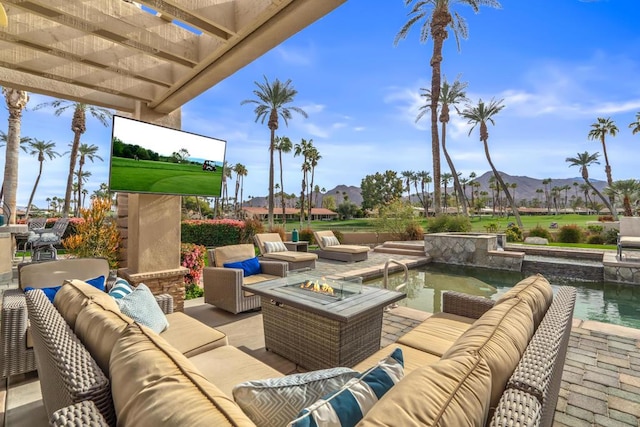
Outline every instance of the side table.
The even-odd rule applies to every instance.
[[[300,241],[296,242],[290,241],[286,241],[284,242],[283,242],[289,251],[304,252],[308,252],[308,241]]]

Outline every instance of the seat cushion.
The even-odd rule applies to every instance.
[[[369,248],[365,246],[355,245],[339,245],[335,246],[326,246],[324,249],[325,251],[345,253],[360,253],[369,252]]]
[[[280,277],[267,274],[258,274],[250,276],[243,278],[243,285],[249,286],[269,280],[279,279]],[[256,295],[250,292],[245,290],[243,296],[247,298]]]
[[[119,311],[110,310],[97,302],[89,301],[80,312],[77,317],[74,332],[82,342],[106,375],[109,376],[109,362],[112,349],[126,327],[134,321]]]
[[[520,281],[512,288],[500,297],[496,302],[497,305],[512,298],[517,298],[526,301],[532,310],[534,320],[536,329],[542,320],[553,299],[553,291],[548,281],[542,275],[538,274],[527,277]]]
[[[65,281],[62,287],[56,294],[54,300],[54,304],[65,320],[73,330],[74,329],[77,316],[84,307],[90,300],[98,303],[105,308],[116,312],[120,311],[114,299],[105,292],[81,280],[74,279]]]
[[[228,341],[225,334],[200,322],[197,320],[181,312],[175,312],[167,315],[166,316],[170,326],[160,334],[161,336],[181,353],[188,357],[193,356],[223,345],[227,345]]]
[[[491,372],[485,360],[477,355],[464,355],[439,362],[413,371],[394,387],[369,411],[358,425],[360,427],[389,426],[484,426],[488,415],[491,380]]]
[[[204,377],[188,359],[160,336],[144,326],[135,323],[128,326],[114,346],[110,362],[111,382],[114,405],[119,426],[254,426],[237,405],[218,388]]]
[[[263,258],[268,259],[273,259],[283,261],[291,262],[308,261],[312,261],[317,259],[317,255],[313,253],[305,252],[301,252],[288,251],[284,252],[280,252],[268,253],[263,256]]]
[[[227,396],[231,397],[233,387],[243,382],[257,379],[274,378],[278,378],[283,376],[283,374],[266,364],[233,346],[225,345],[191,357],[189,359],[198,370]]]
[[[409,332],[398,339],[399,343],[430,353],[439,357],[443,355],[464,332],[469,329],[476,319],[473,319],[448,313],[439,312],[433,315]]]
[[[442,357],[443,360],[466,354],[478,354],[485,359],[492,372],[491,407],[496,406],[509,378],[520,360],[534,332],[533,318],[531,309],[527,302],[512,298],[492,308],[481,317],[465,332],[458,339]]]
[[[238,245],[232,245],[219,247],[215,248],[214,254],[215,266],[223,267],[225,263],[228,263],[246,260],[255,257],[255,250],[253,244],[240,244]]]
[[[620,245],[625,248],[639,248],[640,250],[640,237],[625,236],[621,236],[620,239]]]
[[[402,350],[404,362],[404,372],[407,374],[415,370],[424,366],[436,363],[440,360],[440,357],[399,343],[395,343],[381,349],[351,368],[357,371],[362,372],[368,369],[379,361],[386,357],[390,354],[391,348],[399,348]]]

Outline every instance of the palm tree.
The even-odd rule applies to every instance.
[[[69,173],[67,180],[63,211],[63,216],[68,217],[70,210],[70,204],[74,172],[76,167],[77,159],[81,136],[86,132],[86,117],[88,113],[106,127],[108,125],[112,115],[111,111],[107,109],[82,103],[66,100],[57,99],[49,103],[38,104],[34,109],[35,110],[48,106],[54,108],[54,115],[59,116],[69,109],[73,109],[74,113],[71,123],[71,129],[74,134],[74,139],[72,145],[70,154]]]
[[[288,153],[292,151],[293,145],[291,141],[288,137],[276,137],[275,149],[278,150],[279,155],[280,175],[280,188],[282,189],[281,193],[282,217],[282,222],[284,226],[286,223],[285,196],[283,182],[283,172],[282,153]]]
[[[33,156],[37,155],[39,163],[39,170],[27,205],[26,218],[29,218],[30,211],[34,196],[42,174],[43,164],[45,160],[45,156],[51,160],[61,155],[54,150],[56,143],[49,141],[47,142],[35,139],[29,142],[30,149],[29,154]]]
[[[500,176],[491,159],[489,151],[488,142],[489,135],[487,125],[487,121],[495,125],[493,117],[501,111],[504,107],[501,103],[503,101],[496,101],[492,99],[487,106],[480,98],[477,106],[466,105],[465,110],[459,113],[462,117],[467,119],[472,126],[469,132],[469,136],[478,123],[480,126],[480,139],[483,143],[486,157],[500,186],[504,191],[513,213],[519,228],[523,228],[522,222],[517,208],[513,199],[501,176]]]
[[[312,190],[314,186],[314,181],[315,169],[317,166],[319,161],[322,157],[316,147],[312,146],[309,153],[308,158],[309,163],[310,167],[310,182],[308,188],[307,201],[308,199],[308,209],[309,213],[308,220],[308,227],[311,228],[311,223],[312,199]],[[310,140],[310,144],[312,144],[312,140]]]
[[[3,198],[2,211],[6,219],[8,224],[15,224],[16,220],[19,157],[21,122],[22,111],[25,109],[29,99],[27,92],[11,88],[3,87],[2,91],[5,97],[6,104],[9,111],[8,124],[8,131],[6,139],[6,152],[2,194]]]
[[[635,135],[635,134],[640,132],[640,112],[638,112],[637,114],[636,112],[636,117],[635,121],[629,124],[629,128],[633,129],[632,130],[632,134]]]
[[[220,207],[221,211],[221,215],[224,216],[225,206],[225,202],[228,198],[228,189],[227,180],[232,178],[233,174],[233,167],[228,165],[226,159],[223,164],[222,182],[221,201],[221,205]]]
[[[291,111],[297,112],[306,118],[308,116],[306,112],[298,107],[293,106],[285,107],[285,105],[293,102],[297,92],[293,87],[290,79],[283,83],[277,79],[270,83],[264,75],[264,83],[255,82],[258,89],[253,91],[254,95],[259,99],[242,101],[241,105],[249,103],[257,104],[254,112],[256,116],[255,122],[259,120],[264,124],[265,119],[269,118],[267,125],[271,132],[269,149],[270,155],[269,184],[268,209],[268,225],[273,228],[274,198],[273,190],[274,186],[274,165],[275,133],[279,125],[279,117],[281,117],[286,125],[288,125],[288,121],[292,116]]]
[[[607,135],[616,136],[618,129],[614,122],[609,118],[606,119],[598,117],[596,122],[591,125],[592,128],[587,136],[591,140],[599,140],[602,144],[605,161],[605,170],[607,178],[607,182],[610,187],[613,183],[611,169],[608,159],[608,155],[607,155],[605,139]]]
[[[420,42],[425,43],[430,35],[433,40],[433,51],[430,62],[432,68],[431,89],[431,139],[433,167],[433,179],[438,185],[434,186],[434,199],[440,201],[441,191],[439,185],[441,178],[438,127],[438,115],[437,108],[440,98],[442,50],[445,41],[448,36],[447,28],[452,28],[459,50],[460,46],[459,41],[460,37],[467,39],[468,29],[465,20],[456,12],[452,15],[450,5],[455,2],[466,4],[473,8],[475,14],[479,12],[480,5],[485,5],[493,7],[500,7],[500,3],[496,0],[414,0],[404,0],[405,6],[414,3],[409,15],[409,19],[395,37],[394,44],[405,38],[412,27],[419,21],[423,21],[420,33]],[[437,214],[440,210],[439,201],[435,208]]]
[[[448,202],[447,197],[448,199],[447,189],[449,181],[453,180],[453,176],[451,173],[447,172],[448,173],[443,173],[441,176],[442,184],[444,187],[444,197],[443,204],[445,213],[448,207]]]
[[[628,179],[626,180],[622,180],[614,181],[613,185],[605,189],[606,192],[612,192],[616,195],[622,197],[624,212],[624,216],[633,216],[633,213],[631,199],[633,198],[637,198],[640,193],[640,182],[635,179]]]
[[[544,187],[545,198],[547,209],[547,213],[550,214],[551,205],[550,201],[551,201],[550,197],[549,186],[552,181],[552,179],[551,178],[547,178],[542,180],[542,183]]]
[[[418,199],[423,207],[426,216],[428,217],[429,199],[429,195],[428,184],[432,182],[432,179],[429,172],[425,171],[419,171],[414,176],[414,186]],[[419,193],[417,186],[418,181],[420,181],[420,186],[421,190]],[[425,193],[425,186],[426,188],[426,196]]]
[[[405,180],[406,188],[407,190],[409,203],[411,203],[411,187],[410,185],[412,181],[415,174],[415,172],[411,171],[403,171],[402,170],[401,175]]]
[[[19,147],[26,153],[28,150],[28,143],[33,139],[29,137],[20,137]],[[0,130],[0,147],[4,147],[7,143],[8,137],[6,133]],[[0,188],[0,200],[2,200],[4,191],[4,183]],[[2,212],[1,209],[0,207],[0,212]]]
[[[90,145],[83,143],[78,147],[78,152],[80,156],[78,164],[79,164],[78,171],[78,176],[83,176],[83,168],[87,158],[89,160],[93,163],[95,159],[104,160],[97,154],[99,147],[93,144]],[[77,195],[78,201],[81,201],[82,187],[82,180],[79,180],[78,183]],[[79,216],[79,211],[80,210],[76,211],[76,216]],[[79,203],[79,206],[82,206],[82,203]]]
[[[242,207],[243,178],[248,174],[247,168],[241,163],[237,163],[233,168],[236,174],[235,196],[236,210],[236,217],[239,214]],[[240,192],[240,205],[238,205],[238,192]]]
[[[300,143],[294,145],[294,157],[303,156],[303,162],[301,166],[301,170],[303,174],[301,185],[300,206],[300,226],[302,229],[304,218],[305,198],[308,179],[308,174],[311,169],[311,166],[309,162],[309,156],[313,148],[313,140],[308,141],[303,138]]]
[[[589,179],[588,167],[593,164],[601,164],[598,160],[599,156],[598,152],[591,154],[586,151],[583,153],[577,153],[577,157],[568,157],[565,161],[571,164],[568,166],[579,166],[582,177],[587,185],[591,188],[592,192],[596,194],[599,197],[610,212],[615,221],[617,218],[617,214],[609,200],[602,195],[592,184]]]
[[[441,124],[441,131],[442,149],[451,172],[458,201],[458,205],[462,205],[463,215],[468,216],[467,208],[464,197],[464,193],[452,160],[446,148],[446,127],[450,120],[450,110],[449,105],[454,106],[461,102],[467,101],[465,90],[467,86],[467,82],[460,82],[457,78],[451,86],[447,81],[445,76],[440,93],[440,98],[439,103],[441,106],[439,120]],[[422,118],[431,107],[431,102],[420,107],[416,122]],[[429,101],[431,98],[431,91],[421,87],[422,94],[421,95]]]

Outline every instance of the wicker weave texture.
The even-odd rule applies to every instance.
[[[469,318],[477,319],[494,306],[495,302],[485,297],[475,296],[453,291],[448,291],[443,293],[442,306],[442,311],[446,313],[453,314]]]
[[[109,427],[109,425],[101,414],[98,409],[92,401],[83,401],[67,407],[62,408],[54,412],[50,420],[49,425],[53,427]]]
[[[362,313],[346,322],[340,322],[290,306],[272,303],[269,298],[262,298],[262,305],[265,341],[266,348],[309,370],[321,369],[339,366],[353,366],[380,349],[383,311],[379,309],[373,309]]]
[[[327,259],[340,261],[347,262],[358,262],[363,261],[368,259],[368,252],[355,253],[341,252],[326,250],[318,250],[314,252],[320,257],[318,258]]]
[[[115,425],[115,417],[109,381],[88,352],[53,305],[41,290],[33,290],[26,293],[26,297],[38,368],[38,372],[45,408],[49,416],[59,409],[86,400],[92,400],[110,425]]]
[[[215,267],[204,267],[203,272],[204,298],[205,303],[212,304],[221,309],[236,314],[260,307],[260,297],[254,295],[247,297],[242,289],[243,278],[241,270]]]
[[[174,307],[173,305],[174,301],[172,296],[168,294],[162,294],[158,295],[154,295],[155,298],[162,311],[166,314],[170,314],[174,312]]]
[[[11,289],[4,292],[2,298],[2,317],[0,337],[0,365],[2,378],[17,374],[20,374],[36,370],[36,362],[34,350],[31,348],[27,348],[26,339],[26,333],[28,325],[28,318],[25,298],[23,292],[18,289]]]
[[[502,395],[490,424],[491,427],[505,426],[514,427],[536,427],[540,425],[542,409],[539,401],[534,397],[520,390],[511,389],[507,389]]]

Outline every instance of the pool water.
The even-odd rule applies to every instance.
[[[432,264],[409,271],[409,280],[404,290],[407,294],[407,298],[397,303],[399,305],[433,313],[441,311],[442,291],[451,290],[486,297],[496,300],[525,276],[522,273],[437,264]],[[574,317],[585,320],[592,320],[640,329],[640,287],[615,283],[589,282],[559,277],[547,277],[555,291],[560,286],[569,285],[577,288],[577,296]],[[401,284],[404,278],[404,273],[389,275],[388,289],[392,289]],[[370,286],[382,286],[384,280],[380,278],[363,283]]]

